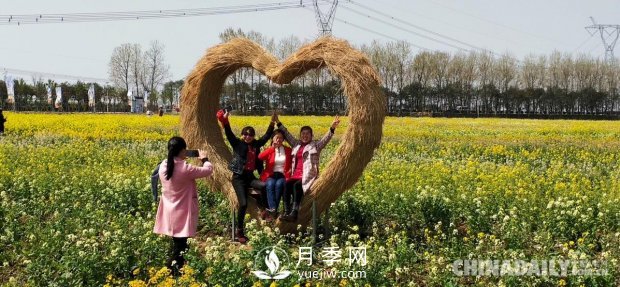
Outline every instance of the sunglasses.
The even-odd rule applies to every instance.
[[[249,133],[245,132],[247,133],[242,133],[243,136],[251,136],[251,137],[255,136],[255,134]]]

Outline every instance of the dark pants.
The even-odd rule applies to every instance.
[[[266,201],[263,192],[266,184],[259,180],[254,176],[253,172],[245,171],[243,174],[233,174],[232,180],[232,184],[238,199],[239,207],[237,217],[237,228],[244,229],[244,220],[247,209],[248,189],[251,187],[261,192],[261,196],[257,200],[257,205],[262,208],[266,208]]]
[[[303,196],[303,192],[302,183],[300,179],[291,179],[286,182],[286,187],[284,191],[284,200],[285,210],[290,212],[291,208],[291,202],[292,204],[292,209],[299,210],[300,204],[302,200]],[[290,201],[292,196],[292,202]]]
[[[266,189],[268,205],[269,209],[274,210],[272,211],[277,211],[282,197],[285,186],[285,176],[279,172],[275,172],[272,176],[267,179],[266,184]]]
[[[173,237],[172,254],[166,266],[172,269],[173,274],[178,274],[178,272],[183,266],[185,262],[182,252],[183,253],[187,252],[188,246],[187,241],[187,237]]]

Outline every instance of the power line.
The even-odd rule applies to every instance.
[[[362,16],[366,16],[368,18],[384,24],[401,30],[418,36],[441,44],[455,48],[459,50],[468,51],[467,49],[436,39],[416,32],[402,27],[376,18],[345,6],[341,6],[345,9]]]
[[[449,26],[453,29],[464,31],[468,33],[473,33],[477,34],[486,38],[494,38],[500,41],[505,42],[509,42],[515,44],[522,44],[510,38],[501,37],[497,37],[497,35],[491,35],[482,31],[477,31],[479,30],[469,28],[461,24],[456,24],[452,22],[446,21],[440,18],[432,17],[426,13],[427,14],[416,11],[408,10],[405,12],[409,15],[416,15],[415,19],[423,18],[443,24]],[[381,11],[387,11],[387,7],[391,8],[398,11],[402,10],[402,8],[396,6],[387,1],[375,1],[380,3],[381,7]]]
[[[501,27],[521,33],[550,42],[554,42],[554,44],[559,44],[565,47],[565,44],[559,42],[559,41],[540,36],[529,32],[520,30],[509,26],[486,19],[470,13],[465,12],[459,9],[454,8],[446,5],[435,0],[426,0],[435,4],[456,12],[465,15],[479,20],[485,22]]]
[[[396,41],[404,41],[408,43],[408,44],[421,50],[430,51],[430,49],[428,48],[417,45],[405,40],[396,38],[386,34],[381,33],[356,24],[350,22],[345,20],[339,19],[338,17],[334,17],[334,20],[354,27],[376,35]],[[305,6],[302,7],[306,9],[306,10],[311,11],[314,13],[314,9],[309,8]]]
[[[380,32],[361,26],[339,18],[335,17],[334,19],[337,21],[354,27],[365,31],[371,33],[396,41],[404,41],[401,39],[399,39]],[[405,42],[406,42],[412,46],[422,50],[430,51],[431,49],[421,46],[417,45],[405,40]],[[314,10],[305,6],[304,7],[305,9],[314,12]]]
[[[185,9],[163,10],[132,11],[116,12],[73,13],[59,14],[26,14],[0,15],[0,25],[16,25],[39,24],[66,23],[93,22],[118,21],[182,17],[186,17],[253,12],[298,8],[304,6],[298,1],[291,1],[287,2],[279,2],[248,5],[218,7]],[[13,74],[25,76],[42,77],[58,80],[58,79],[76,81],[95,82],[103,84],[110,81],[107,79],[76,76],[18,69],[0,67],[0,71],[8,72]]]
[[[397,18],[362,4],[355,2],[351,0],[346,1],[350,3],[368,10],[387,18],[395,21],[423,31],[430,34],[443,38],[462,45],[469,47],[473,49],[491,53],[497,55],[495,52],[465,42],[442,34],[425,28],[411,23],[407,21]],[[464,49],[437,39],[409,30],[393,24],[387,24],[389,25],[414,34],[436,42],[438,42],[448,46],[462,50],[469,51],[466,49]],[[362,13],[347,7],[344,8],[356,13],[360,14]],[[382,21],[375,18],[375,20],[386,23]],[[365,15],[370,18],[372,16]]]
[[[589,40],[593,38],[593,35],[589,35],[591,36],[588,38],[579,45],[573,50],[571,54],[573,54],[578,50],[584,46]]]
[[[187,17],[241,13],[288,9],[303,7],[299,1],[290,1],[288,2],[283,2],[267,3],[247,5],[199,8],[162,10],[133,11],[111,12],[75,13],[59,14],[38,14],[0,15],[0,25],[15,25],[38,24],[65,23],[90,22],[120,21],[129,20],[159,19],[162,18]]]
[[[364,27],[347,21],[336,18],[337,21],[344,23],[371,33],[379,35],[396,41],[404,41],[413,46],[419,49],[423,50],[430,51],[430,49],[417,45],[405,40],[400,39],[381,33]]]

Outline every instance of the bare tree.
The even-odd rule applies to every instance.
[[[301,47],[302,43],[299,38],[293,35],[289,35],[291,36],[281,39],[275,47],[275,54],[278,59],[282,61],[297,51]],[[305,89],[305,85],[308,75],[304,74],[293,81],[294,82],[299,83],[302,88],[302,93]],[[288,102],[292,104],[296,101],[294,95],[289,95]],[[280,96],[280,106],[284,107],[283,101],[284,99]]]
[[[574,74],[574,62],[570,54],[565,54],[562,58],[560,70],[560,86],[567,91],[572,91],[574,84],[573,78]]]
[[[502,55],[495,66],[495,73],[497,76],[496,81],[496,85],[499,89],[501,96],[500,98],[495,97],[495,110],[498,111],[500,106],[506,114],[511,108],[513,112],[516,112],[516,106],[512,105],[516,102],[515,99],[517,95],[511,92],[515,89],[510,89],[517,86],[517,61],[515,57],[507,53]]]
[[[436,51],[432,54],[431,61],[431,69],[432,75],[436,88],[441,89],[445,87],[447,83],[448,69],[450,61],[450,57],[449,53]]]
[[[245,83],[248,76],[248,73],[246,69],[240,69],[235,72],[231,74],[228,80],[232,85],[233,89],[229,92],[233,94],[228,97],[230,102],[225,104],[232,104],[234,108],[238,110],[243,113],[247,111],[246,94],[246,89],[243,88],[242,84]],[[229,41],[232,39],[242,37],[247,39],[247,34],[240,29],[227,28],[225,31],[219,34],[219,37],[222,43]]]
[[[493,55],[489,52],[481,52],[478,57],[477,62],[477,67],[476,69],[479,76],[479,82],[481,88],[493,82],[493,71],[492,66],[493,68],[494,62]]]
[[[388,48],[392,48],[393,60],[393,68],[395,71],[396,84],[396,88],[397,92],[399,105],[398,110],[399,116],[403,109],[403,105],[405,100],[403,89],[405,85],[411,82],[411,78],[409,73],[407,73],[406,67],[410,66],[411,61],[411,46],[408,42],[404,41],[396,41],[392,45],[388,44]]]
[[[143,63],[142,82],[144,90],[148,91],[151,96],[149,100],[151,104],[155,104],[156,100],[157,91],[164,82],[170,78],[169,66],[165,64],[164,51],[164,45],[156,41],[152,41],[149,49],[144,53],[142,63]]]
[[[109,64],[109,76],[111,81],[118,87],[123,88],[127,91],[129,90],[129,86],[132,81],[131,78],[131,65],[132,65],[134,56],[133,51],[132,44],[127,43],[115,48],[114,48]]]
[[[577,90],[581,90],[585,88],[594,88],[596,77],[595,73],[596,65],[594,61],[590,58],[583,54],[578,56],[574,63],[574,78],[575,82],[574,89]]]
[[[472,106],[471,104],[474,84],[477,79],[476,66],[477,58],[477,54],[474,52],[470,52],[464,60],[462,74],[462,83],[463,87],[462,87],[464,95],[463,96],[463,100],[462,105],[466,106],[469,110]]]
[[[276,45],[276,49],[275,53],[279,60],[283,60],[290,56],[294,53],[300,48],[302,43],[298,37],[293,35],[284,38],[279,41],[277,47]]]
[[[476,63],[477,85],[478,91],[476,94],[475,99],[476,112],[489,112],[490,108],[490,100],[491,96],[487,87],[492,84],[494,75],[493,72],[494,61],[493,56],[490,52],[480,52],[477,56]]]
[[[518,75],[520,86],[521,88],[530,89],[534,89],[535,87],[538,76],[536,72],[536,67],[537,63],[535,55],[530,54],[524,58],[523,63]]]
[[[414,58],[411,64],[409,69],[411,73],[414,84],[418,86],[418,96],[419,102],[415,104],[422,110],[426,111],[428,103],[427,102],[427,95],[426,91],[430,88],[430,83],[432,75],[431,66],[431,61],[432,53],[424,51],[417,54]]]
[[[448,68],[450,60],[450,56],[448,53],[436,51],[432,53],[430,65],[432,78],[434,82],[435,88],[434,96],[430,98],[434,109],[443,111],[447,110],[445,103],[445,99],[444,90],[447,84]]]
[[[223,43],[229,41],[234,38],[241,37],[246,37],[244,32],[240,29],[235,30],[234,28],[229,27],[219,34],[220,41]]]
[[[521,67],[518,70],[518,78],[519,88],[522,89],[524,97],[524,107],[526,112],[529,113],[535,110],[540,110],[539,101],[541,100],[544,86],[546,82],[545,80],[546,76],[546,57],[542,56],[535,56],[534,54],[530,54],[523,59]]]
[[[132,82],[135,88],[135,96],[141,96],[140,89],[140,83],[142,78],[143,68],[143,57],[141,47],[139,44],[131,44],[132,57],[133,56],[130,66],[130,71]]]
[[[423,87],[427,87],[428,84],[431,78],[430,60],[431,54],[425,51],[420,53],[415,56],[411,66],[413,81],[420,84]]]
[[[559,87],[560,80],[561,76],[561,65],[562,57],[561,53],[557,51],[553,51],[549,58],[548,74],[547,75],[549,81],[547,86],[551,88],[555,88]]]
[[[444,95],[447,100],[449,109],[455,109],[455,100],[461,99],[459,92],[463,92],[465,74],[464,76],[466,61],[466,56],[463,52],[459,52],[452,57],[449,62],[446,77],[447,81],[447,89]]]
[[[505,54],[498,60],[495,72],[496,72],[498,76],[497,80],[498,80],[497,85],[500,89],[501,92],[506,92],[512,85],[516,84],[517,67],[516,58],[509,54]]]
[[[540,56],[539,56],[536,64],[534,68],[535,68],[536,72],[534,73],[537,75],[535,83],[535,88],[538,88],[543,89],[548,80],[546,71],[547,69],[547,57],[543,55],[542,55]]]
[[[607,92],[609,96],[609,110],[614,111],[618,110],[620,106],[620,60],[614,64],[603,64],[602,68],[604,76],[603,87]]]
[[[446,78],[446,84],[452,84],[456,85],[460,87],[463,81],[463,70],[464,70],[466,55],[460,52],[454,55],[448,62]]]

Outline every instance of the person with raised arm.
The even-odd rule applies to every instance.
[[[303,195],[309,191],[319,174],[319,167],[320,153],[334,135],[336,129],[340,122],[339,116],[336,116],[332,123],[328,132],[319,140],[313,140],[313,131],[311,127],[307,126],[301,127],[299,139],[297,139],[286,129],[282,123],[278,121],[278,128],[284,132],[285,140],[293,147],[291,153],[292,158],[291,171],[291,176],[286,182],[283,199],[284,203],[284,215],[280,218],[285,221],[296,222]]]

